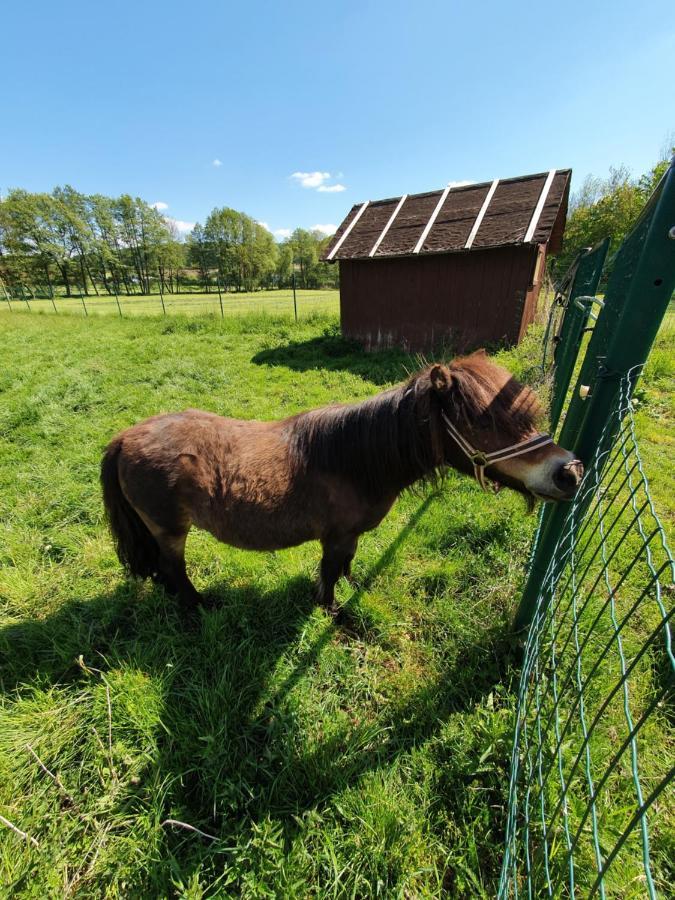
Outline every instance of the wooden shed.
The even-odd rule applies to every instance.
[[[357,204],[350,211],[324,253],[324,259],[340,264],[340,301],[342,332],[371,348],[400,344],[412,351],[424,351],[445,343],[460,351],[487,344],[519,342],[534,317],[547,254],[561,250],[569,195],[571,170],[567,169],[477,184],[449,187],[443,190]]]

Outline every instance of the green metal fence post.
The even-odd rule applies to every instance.
[[[587,295],[593,296],[597,289],[609,244],[608,238],[591,250],[584,253],[578,263],[573,283],[570,290],[559,340],[554,352],[554,384],[550,415],[552,434],[557,427],[560,416],[590,313],[590,303],[581,301],[581,297]]]
[[[646,360],[675,288],[675,156],[639,219],[619,249],[605,297],[605,306],[594,329],[559,439],[561,445],[571,450],[585,463],[595,452],[604,432],[604,440],[608,448],[616,435],[604,429],[615,403],[620,381],[626,373],[633,371],[632,390],[639,374],[639,368]],[[516,632],[525,629],[532,620],[549,564],[567,514],[564,503],[549,508],[542,520],[528,578],[514,624]],[[544,604],[551,598],[543,597]]]

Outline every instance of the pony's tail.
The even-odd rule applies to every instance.
[[[118,471],[118,459],[121,449],[121,438],[115,438],[107,447],[102,460],[101,469],[101,480],[105,510],[119,560],[130,574],[142,578],[150,577],[157,572],[159,559],[159,546],[145,524],[124,496],[120,485]]]

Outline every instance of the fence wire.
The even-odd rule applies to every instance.
[[[652,500],[636,440],[631,391],[640,371],[638,366],[623,377],[616,407],[605,427],[605,435],[619,432],[610,449],[600,449],[588,466],[578,494],[571,506],[541,589],[526,644],[520,684],[510,786],[505,851],[499,897],[653,897],[670,892],[673,882],[672,841],[675,827],[672,792],[665,792],[674,777],[672,731],[675,664],[671,634],[675,580],[675,564]]]
[[[139,315],[213,315],[223,317],[234,315],[267,314],[274,317],[303,318],[315,313],[337,313],[339,309],[339,291],[331,289],[298,289],[295,296],[291,288],[245,293],[220,292],[178,294],[174,293],[101,295],[74,294],[68,297],[61,295],[46,297],[25,295],[18,297],[0,292],[0,312],[15,313],[20,312],[50,315],[102,316],[132,317]]]

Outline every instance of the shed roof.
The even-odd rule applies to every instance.
[[[362,203],[353,206],[324,253],[323,258],[330,261],[353,259],[383,258],[457,252],[520,244],[549,244],[549,252],[558,252],[561,246],[569,195],[571,169],[563,169],[531,175],[448,188],[442,190]]]

